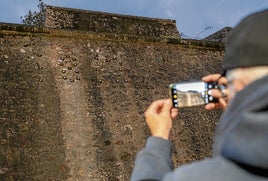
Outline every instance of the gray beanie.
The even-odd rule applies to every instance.
[[[268,66],[268,8],[266,10],[259,12],[250,15],[244,19],[231,31],[229,37],[228,35],[225,51],[225,56],[223,64],[225,70],[237,68],[242,67],[246,67],[266,65]]]

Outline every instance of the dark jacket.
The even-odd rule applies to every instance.
[[[221,118],[215,134],[213,156],[212,158],[187,164],[174,170],[172,165],[171,154],[171,144],[169,141],[155,137],[149,137],[145,147],[137,156],[131,179],[131,181],[143,180],[184,181],[198,180],[199,181],[224,181],[231,180],[235,181],[240,180],[247,181],[268,180],[268,75],[246,86],[242,91],[238,92]]]

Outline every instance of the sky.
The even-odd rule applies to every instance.
[[[268,0],[42,0],[45,4],[49,5],[79,9],[94,11],[105,12],[127,15],[176,20],[176,24],[178,29],[185,37],[197,39],[205,38],[207,36],[225,27],[234,27],[241,19],[250,14],[264,9],[268,9]],[[21,17],[27,14],[29,10],[33,11],[37,10],[38,0],[0,0],[0,22],[11,23],[21,23]]]

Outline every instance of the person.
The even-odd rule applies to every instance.
[[[208,104],[205,108],[209,110],[220,107],[224,109],[215,133],[213,148],[213,156],[209,158],[184,165],[174,169],[171,157],[172,150],[172,146],[169,140],[169,134],[172,127],[172,121],[178,114],[178,109],[172,108],[172,104],[170,99],[165,99],[154,101],[145,112],[145,116],[146,122],[151,132],[151,136],[147,140],[145,147],[137,154],[133,170],[131,177],[131,181],[136,181],[140,180],[187,181],[195,180],[202,181],[214,181],[241,180],[245,181],[268,180],[268,9],[250,15],[243,19],[229,34],[226,45],[223,66],[226,71],[226,78],[223,77],[222,82],[228,80],[227,88],[228,94],[227,99],[221,96],[218,104]],[[205,77],[201,80],[206,81],[217,80],[221,74],[213,74]],[[219,97],[220,93],[214,90],[214,96]]]

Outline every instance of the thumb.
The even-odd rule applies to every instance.
[[[171,99],[166,99],[164,103],[163,107],[162,111],[163,109],[163,112],[168,113],[170,113],[170,111],[172,107],[172,103]]]

